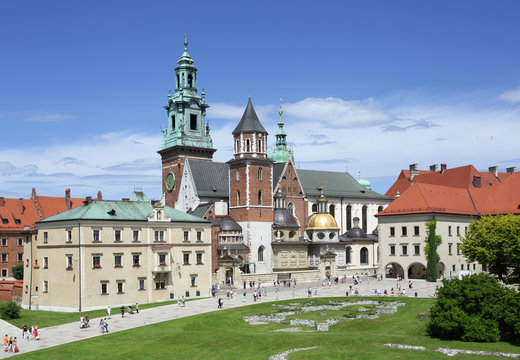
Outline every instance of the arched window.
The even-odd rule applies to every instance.
[[[175,123],[175,115],[172,115],[171,118],[171,125],[172,131],[175,131],[176,124]]]
[[[315,202],[312,206],[312,212],[315,213],[317,212],[317,205]]]
[[[294,206],[293,202],[289,202],[287,206],[288,211],[294,216],[295,211],[294,210]]]
[[[347,230],[350,230],[352,227],[352,206],[350,205],[348,205],[346,209],[347,224]]]
[[[360,264],[363,265],[368,265],[368,251],[366,247],[363,247],[360,251]]]
[[[178,73],[176,77],[177,81],[177,88],[181,87],[180,86],[180,79]]]
[[[191,74],[189,74],[188,77],[188,87],[190,87],[191,89],[193,82],[193,78]]]
[[[240,181],[240,174],[239,169],[236,169],[236,181]]]
[[[238,138],[235,143],[235,152],[238,153],[240,152],[239,142]]]
[[[237,190],[237,206],[241,205],[240,204],[240,192],[241,191]]]
[[[346,264],[350,264],[351,262],[351,254],[352,250],[350,246],[347,246],[346,249],[345,258],[345,262]]]
[[[329,207],[329,212],[334,218],[335,216],[335,206],[331,204]]]
[[[365,204],[362,208],[362,228],[366,233],[367,231],[367,207]]]
[[[258,147],[257,151],[259,152],[262,152],[262,140],[260,139],[258,139]]]
[[[262,205],[262,192],[263,191],[259,190],[258,195],[258,205]]]
[[[258,260],[259,262],[263,262],[264,260],[264,246],[260,246],[258,249]]]
[[[378,208],[378,212],[381,212],[383,210],[383,206],[379,206]]]
[[[246,152],[250,152],[250,139],[246,139]]]
[[[262,180],[262,170],[263,172],[262,168],[259,168],[258,171],[258,180]]]

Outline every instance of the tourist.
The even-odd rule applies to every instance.
[[[275,287],[276,299],[277,301],[279,298],[279,288],[277,287]]]
[[[4,351],[8,351],[8,343],[9,339],[7,333],[4,338]]]
[[[101,318],[99,323],[100,331],[103,335],[105,330],[104,325],[104,320],[105,319]]]
[[[185,296],[184,295],[181,297],[182,307],[185,307]]]
[[[17,344],[17,337],[14,337],[12,344],[13,348],[13,350],[16,354],[19,350]]]
[[[218,307],[220,310],[223,306],[223,300],[224,299],[220,298],[218,300]]]
[[[293,287],[292,292],[292,296],[294,299],[295,295],[295,291]]]
[[[179,295],[177,298],[177,303],[180,308],[181,305],[181,299]]]
[[[124,305],[121,305],[120,309],[121,313],[121,317],[124,318],[125,309]]]
[[[314,291],[314,295],[317,296],[318,294],[317,286],[315,284]]]
[[[33,325],[32,330],[33,330],[32,333],[33,331],[33,336],[35,340],[39,340],[38,331],[37,325]]]
[[[110,332],[108,330],[108,323],[106,317],[103,321],[104,332],[106,333]]]
[[[244,291],[243,294],[243,302],[246,302],[246,291]]]
[[[310,286],[309,286],[307,291],[308,293],[308,297],[311,297],[312,295],[312,290]]]
[[[110,305],[108,305],[106,311],[108,320],[109,318],[110,320],[111,313],[111,309]]]
[[[136,306],[135,307],[137,315],[139,312],[139,306],[138,302],[136,302]]]
[[[28,329],[25,323],[22,327],[22,338],[25,340],[29,340],[29,336],[28,336],[29,334]]]

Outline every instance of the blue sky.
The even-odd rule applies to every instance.
[[[520,48],[518,44],[520,3],[516,1],[328,1],[199,2],[159,1],[5,1],[0,2],[0,116],[2,140],[0,144],[0,192],[6,197],[28,197],[33,186],[42,195],[60,195],[70,186],[73,196],[95,195],[100,189],[106,198],[126,197],[137,185],[153,198],[161,197],[160,158],[156,153],[160,143],[160,128],[166,124],[165,106],[168,89],[173,88],[175,62],[183,52],[183,33],[188,33],[188,49],[198,68],[198,86],[205,89],[214,144],[218,149],[214,160],[223,162],[231,158],[232,130],[239,120],[251,89],[254,106],[268,132],[274,136],[280,96],[283,100],[287,137],[295,152],[295,160],[300,168],[345,171],[368,178],[378,192],[385,192],[401,170],[416,162],[421,169],[442,161],[452,167],[473,163],[480,170],[492,165],[520,167],[518,139],[520,107]]]

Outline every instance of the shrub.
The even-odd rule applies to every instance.
[[[17,264],[12,267],[12,273],[13,277],[17,280],[23,280],[24,273],[24,269],[23,264]]]
[[[444,286],[438,290],[438,300],[432,307],[430,313],[430,320],[427,326],[427,330],[430,335],[437,337],[456,340],[489,342],[504,341],[520,341],[520,295],[513,290],[501,287],[494,278],[484,274],[476,275],[466,276],[462,280],[454,279],[443,281]]]
[[[13,302],[7,302],[5,303],[1,303],[0,306],[0,317],[5,320],[18,318],[20,317],[20,313],[21,307],[15,303]]]

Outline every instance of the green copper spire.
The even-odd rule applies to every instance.
[[[276,136],[276,143],[274,149],[270,152],[269,157],[276,163],[283,163],[287,162],[290,157],[294,163],[293,151],[287,147],[286,134],[284,130],[284,124],[282,116],[283,114],[281,102],[283,101],[280,97],[280,108],[278,114],[279,114],[278,129]]]
[[[168,118],[168,125],[163,131],[163,137],[161,150],[167,149],[176,146],[181,146],[206,149],[212,149],[213,145],[210,133],[209,123],[205,123],[205,116],[208,106],[205,102],[205,94],[203,89],[200,97],[197,91],[196,84],[197,70],[192,59],[187,50],[188,42],[185,34],[184,45],[184,51],[178,61],[175,70],[175,90],[173,94],[168,93],[168,103],[164,108],[166,109]]]

